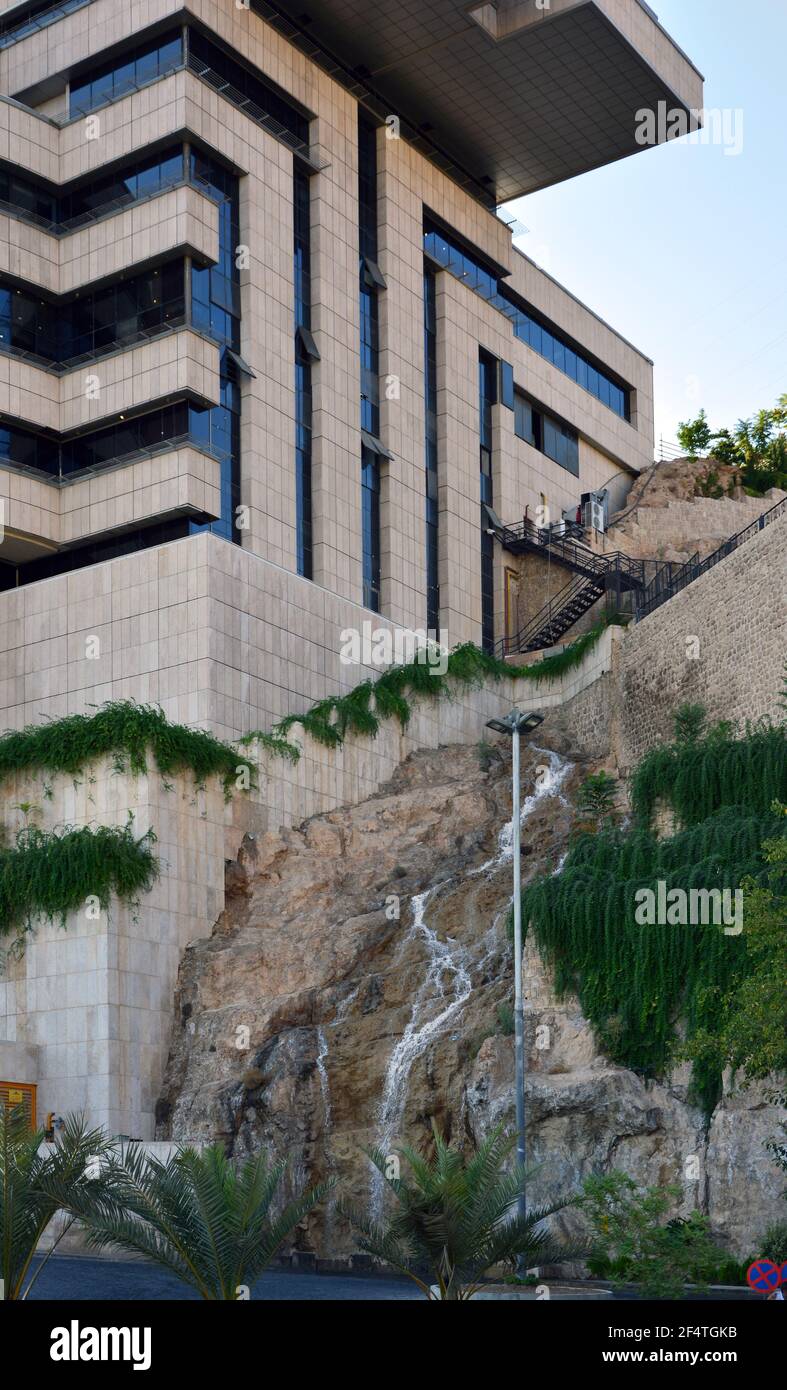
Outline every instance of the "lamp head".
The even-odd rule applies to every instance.
[[[515,731],[520,734],[532,732],[543,722],[544,718],[542,714],[535,712],[523,714],[515,707],[509,715],[502,719],[493,719],[487,722],[486,726],[496,732],[512,736]]]

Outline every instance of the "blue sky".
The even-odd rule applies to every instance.
[[[787,392],[787,125],[786,113],[787,0],[650,0],[659,20],[706,77],[705,108],[742,111],[743,149],[731,157],[719,146],[672,142],[506,206],[530,231],[515,243],[655,361],[656,435],[674,442],[679,421],[694,416],[703,405],[714,428],[733,423]]]

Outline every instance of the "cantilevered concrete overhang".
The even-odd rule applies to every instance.
[[[347,86],[380,117],[387,111],[402,118],[402,133],[484,199],[498,203],[526,194],[640,151],[637,113],[643,109],[690,112],[702,109],[703,77],[660,25],[653,11],[641,0],[417,0],[251,0],[253,8]]]

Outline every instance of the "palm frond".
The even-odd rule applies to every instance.
[[[532,1265],[576,1259],[587,1253],[585,1248],[558,1240],[546,1226],[549,1217],[568,1206],[573,1199],[558,1201],[520,1215],[516,1208],[532,1173],[518,1167],[505,1171],[516,1141],[499,1127],[489,1133],[469,1160],[434,1128],[434,1154],[430,1157],[404,1145],[397,1152],[409,1168],[408,1177],[390,1178],[387,1173],[387,1157],[376,1149],[368,1150],[370,1160],[385,1179],[386,1187],[395,1204],[386,1222],[376,1222],[347,1207],[341,1207],[357,1231],[360,1249],[412,1278],[431,1297],[428,1284],[420,1277],[419,1270],[431,1270],[431,1282],[444,1300],[469,1298],[478,1281],[490,1267],[523,1256]]]

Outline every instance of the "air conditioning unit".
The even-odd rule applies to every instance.
[[[583,524],[588,529],[592,528],[600,533],[604,533],[606,529],[607,515],[607,506],[606,493],[593,493],[583,494],[581,501],[582,506]]]

